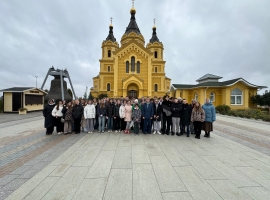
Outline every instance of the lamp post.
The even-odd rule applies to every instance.
[[[34,76],[36,77],[36,89],[37,87],[37,80],[38,76]]]

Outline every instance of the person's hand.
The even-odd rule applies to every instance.
[[[108,119],[108,117],[105,118]]]
[[[116,119],[116,117],[113,118]]]
[[[152,117],[149,118],[152,119]]]
[[[159,118],[159,116],[156,117]]]
[[[145,117],[142,118],[145,119]]]

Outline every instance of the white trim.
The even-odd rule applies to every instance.
[[[11,92],[9,93],[16,92],[25,92],[30,90],[34,90],[35,89],[40,91],[46,94],[49,94],[43,90],[42,90],[38,88],[34,88],[36,87],[25,90],[21,91],[23,90],[19,91],[12,91],[0,90],[0,92]]]
[[[244,82],[245,84],[251,87],[256,87],[257,89],[258,86],[251,84],[250,84],[243,79],[242,78],[240,79],[235,82],[231,84],[225,86],[231,86],[239,82],[240,81]]]

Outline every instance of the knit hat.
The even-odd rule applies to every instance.
[[[135,98],[134,103],[138,103],[138,99],[136,99]]]

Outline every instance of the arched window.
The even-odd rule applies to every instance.
[[[239,89],[237,88],[231,91],[231,104],[234,105],[241,105],[243,102],[243,92]]]
[[[108,57],[111,57],[111,50],[108,50]]]
[[[108,72],[110,72],[110,66],[108,66]]]
[[[131,72],[135,72],[135,57],[133,55],[131,58]]]
[[[129,73],[129,61],[126,61],[126,73]]]
[[[195,93],[194,98],[198,103],[198,93]]]
[[[141,62],[137,61],[137,73],[140,73],[140,63]]]
[[[155,73],[157,73],[157,67],[155,67]]]
[[[156,50],[154,54],[155,56],[156,59],[158,56],[158,52]]]
[[[210,94],[210,100],[211,102],[215,102],[215,94],[216,93],[212,92]]]
[[[110,83],[107,83],[107,91],[110,91]]]
[[[154,86],[154,91],[157,92],[158,90],[158,85],[156,83]]]

